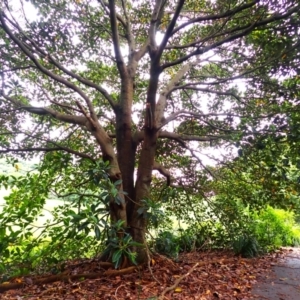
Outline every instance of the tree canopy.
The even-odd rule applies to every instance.
[[[27,183],[31,188],[44,181],[44,193],[36,189],[29,196],[42,197],[51,191],[64,198],[74,194],[88,197],[84,192],[102,180],[109,193],[88,195],[106,206],[113,224],[120,224],[123,229],[135,242],[144,243],[147,221],[142,210],[152,193],[161,201],[158,190],[167,185],[171,191],[179,190],[204,196],[218,191],[210,187],[210,181],[217,177],[216,167],[208,167],[208,160],[213,154],[212,149],[237,149],[241,157],[248,156],[250,150],[265,146],[268,141],[289,143],[296,164],[299,125],[299,45],[300,4],[295,0],[262,0],[246,1],[178,0],[132,1],[74,0],[70,1],[42,0],[19,1],[2,0],[0,12],[0,61],[1,65],[0,106],[0,152],[32,157],[43,152],[40,176]],[[147,261],[146,252],[139,248],[138,262]],[[232,156],[218,160],[232,160]],[[153,178],[155,169],[159,175]],[[103,167],[108,175],[102,173]]]

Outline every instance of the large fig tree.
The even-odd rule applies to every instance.
[[[76,158],[106,162],[110,182],[114,183],[119,194],[111,198],[108,206],[112,224],[120,221],[125,231],[137,242],[144,244],[147,222],[141,208],[150,196],[154,170],[159,171],[161,180],[174,188],[187,187],[194,192],[200,183],[194,175],[202,168],[208,172],[208,176],[213,176],[213,170],[207,168],[200,151],[205,147],[218,147],[230,142],[237,143],[255,135],[256,130],[278,130],[267,126],[277,116],[281,116],[298,103],[288,100],[300,97],[295,90],[284,84],[286,79],[294,80],[294,87],[298,85],[299,37],[300,3],[296,0],[213,1],[209,0],[142,0],[138,1],[122,0],[29,0],[2,0],[0,12],[0,62],[1,66],[0,103],[0,152],[7,153],[65,152]],[[138,247],[138,262],[148,260],[144,247]]]

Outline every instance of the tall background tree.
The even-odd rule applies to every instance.
[[[285,137],[288,129],[282,126],[289,114],[297,108],[299,100],[299,40],[300,6],[298,1],[194,1],[190,0],[120,1],[85,0],[63,1],[47,0],[16,1],[2,0],[0,14],[0,46],[1,74],[0,103],[1,145],[0,152],[31,156],[35,153],[44,152],[42,168],[52,179],[47,182],[47,188],[62,196],[74,192],[75,177],[79,186],[90,180],[101,177],[96,169],[86,173],[88,161],[96,164],[104,161],[113,192],[98,199],[106,203],[112,224],[121,222],[123,230],[137,242],[144,244],[147,222],[142,209],[150,195],[154,169],[162,175],[158,180],[174,188],[185,189],[190,192],[205,193],[205,182],[215,176],[213,169],[207,167],[201,150],[250,144],[262,133]],[[136,247],[139,262],[147,261],[146,248]],[[72,174],[63,171],[69,165],[77,166]]]

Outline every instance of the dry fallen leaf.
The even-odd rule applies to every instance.
[[[191,266],[199,262],[196,268],[177,286],[166,294],[167,299],[182,300],[195,299],[199,300],[218,299],[251,299],[251,286],[262,278],[267,278],[270,267],[273,263],[280,260],[273,255],[268,255],[262,258],[242,260],[228,252],[213,251],[209,252],[194,252],[181,254],[180,260],[176,263],[161,256],[154,256],[155,264],[151,266],[152,274],[147,266],[140,272],[136,272],[123,276],[107,277],[100,273],[98,265],[92,262],[86,262],[78,265],[78,260],[74,262],[69,262],[66,271],[69,275],[75,270],[77,275],[98,272],[99,276],[94,279],[89,279],[83,276],[84,280],[60,281],[40,285],[23,283],[29,280],[34,283],[40,276],[21,278],[21,289],[5,291],[1,294],[1,300],[24,300],[23,295],[30,295],[30,300],[52,299],[57,300],[81,300],[83,294],[88,300],[105,299],[126,299],[130,300],[158,298],[165,289],[174,285],[175,281],[191,270]],[[13,281],[5,284],[18,283]],[[41,278],[47,278],[46,274]],[[287,279],[282,277],[282,281]]]

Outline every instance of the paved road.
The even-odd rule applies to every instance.
[[[263,300],[267,299],[270,300],[300,300],[300,248],[292,248],[286,256],[284,260],[273,266],[272,267],[272,271],[265,276],[258,279],[258,283],[253,289],[253,295],[254,299],[258,299]]]

